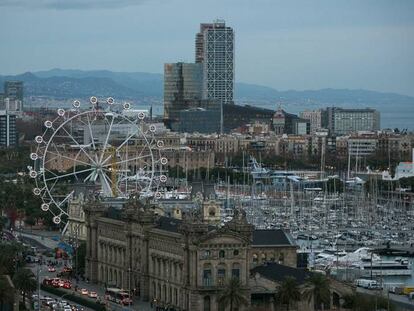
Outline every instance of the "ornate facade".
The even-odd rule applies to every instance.
[[[250,270],[264,261],[273,261],[296,267],[296,247],[282,230],[256,230],[247,222],[244,213],[236,212],[233,220],[220,227],[209,225],[207,221],[203,221],[203,214],[186,214],[183,220],[156,215],[154,208],[137,201],[130,201],[123,208],[105,207],[99,202],[93,201],[85,206],[87,241],[86,273],[90,281],[104,285],[136,290],[143,300],[155,300],[178,310],[205,311],[225,310],[218,302],[218,295],[231,277],[239,279],[246,298],[250,301],[251,290],[249,286]],[[245,310],[248,306],[240,306],[239,310]]]

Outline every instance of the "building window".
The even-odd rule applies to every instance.
[[[220,250],[219,253],[219,258],[224,258],[225,256],[225,251],[224,250]]]
[[[211,286],[213,285],[212,278],[212,274],[211,265],[209,264],[205,264],[203,270],[203,286]]]
[[[232,278],[240,279],[240,264],[236,263],[234,263],[232,267]]]
[[[258,262],[258,258],[257,254],[253,254],[253,263],[257,264]]]
[[[217,284],[220,286],[225,284],[226,272],[226,270],[224,266],[222,266],[217,268]]]
[[[238,256],[239,254],[239,249],[238,251],[237,249],[233,251],[233,254],[234,256]]]
[[[209,258],[211,254],[210,250],[205,250],[203,254],[203,258]]]

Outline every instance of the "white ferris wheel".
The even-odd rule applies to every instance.
[[[131,108],[130,103],[116,104],[111,96],[102,103],[93,95],[84,110],[79,100],[74,101],[71,109],[65,110],[61,108],[57,110],[57,116],[53,119],[44,122],[45,131],[42,135],[35,137],[35,149],[29,156],[34,162],[33,167],[29,167],[29,176],[35,179],[36,183],[33,193],[42,199],[41,210],[52,212],[54,223],[59,224],[67,213],[66,203],[72,198],[76,188],[80,185],[87,185],[91,187],[96,195],[103,197],[117,197],[126,198],[134,196],[161,198],[161,192],[167,179],[164,173],[168,160],[162,154],[164,147],[164,141],[155,137],[157,127],[148,120],[145,112],[140,112],[131,117],[125,112]]]

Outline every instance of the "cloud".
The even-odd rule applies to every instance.
[[[141,5],[149,0],[0,0],[0,7],[8,7],[31,8],[44,8],[48,9],[65,10],[90,9],[100,9],[121,8],[131,6]]]

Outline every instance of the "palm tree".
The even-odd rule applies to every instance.
[[[241,286],[241,284],[238,278],[231,278],[229,282],[227,284],[221,295],[220,295],[218,300],[220,304],[222,304],[224,308],[226,308],[230,305],[230,311],[233,311],[233,306],[238,306],[242,304],[248,304],[248,300],[246,298],[243,294],[243,290]]]
[[[8,303],[12,303],[14,298],[14,291],[7,280],[6,281],[6,276],[0,276],[0,311],[3,311],[4,304]]]
[[[19,270],[15,273],[15,274],[13,278],[13,282],[15,286],[18,290],[22,292],[23,303],[25,303],[25,300],[26,294],[29,294],[35,291],[37,287],[37,283],[34,275],[32,271],[28,269],[24,268]]]
[[[309,302],[311,301],[313,296],[314,302],[314,306],[316,310],[323,310],[325,305],[330,305],[330,294],[329,279],[324,275],[320,273],[313,273],[310,278],[308,278],[306,282],[306,286],[304,292],[304,296],[307,297]]]
[[[299,301],[300,299],[300,292],[295,278],[290,276],[288,276],[277,289],[276,297],[278,301],[280,301],[282,304],[286,304],[286,310],[290,310],[290,303],[293,301]]]

